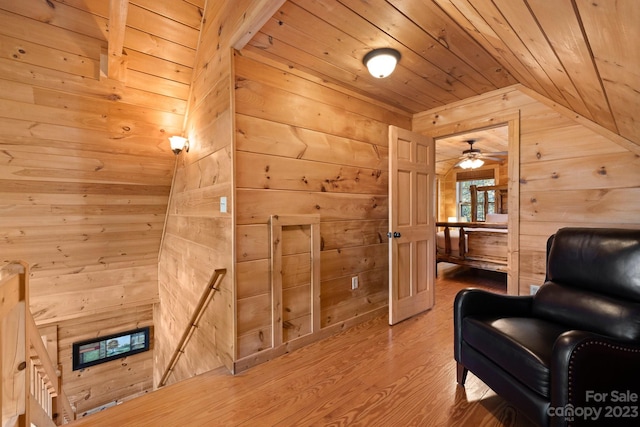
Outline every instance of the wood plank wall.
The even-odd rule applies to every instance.
[[[260,3],[247,0],[232,2],[209,2],[206,9],[189,105],[189,111],[186,129],[190,144],[189,152],[181,153],[172,192],[166,229],[159,262],[159,282],[160,302],[154,313],[157,334],[154,373],[154,385],[159,382],[200,297],[216,269],[226,268],[227,272],[220,285],[221,292],[215,294],[194,334],[168,380],[168,384],[223,366],[232,371],[235,358],[235,301],[233,251],[234,240],[233,147],[233,68],[231,48],[236,27],[232,24],[242,21]],[[227,212],[220,212],[220,197],[227,197]]]
[[[570,226],[640,228],[637,212],[640,210],[640,156],[618,145],[619,137],[577,115],[555,105],[525,88],[519,85],[415,115],[413,123],[414,131],[427,134],[438,127],[473,120],[490,120],[492,116],[516,110],[520,110],[520,231],[519,240],[520,250],[519,281],[521,294],[529,294],[529,285],[542,283],[544,278],[546,239],[560,227]]]
[[[151,387],[151,353],[118,363],[112,362],[75,374],[68,368],[71,343],[84,337],[93,336],[133,324],[150,324],[151,305],[158,301],[157,278],[157,258],[175,159],[168,147],[167,134],[181,133],[204,0],[177,1],[171,0],[130,0],[124,42],[125,72],[117,80],[106,77],[100,55],[107,49],[109,1],[78,1],[0,0],[0,264],[10,259],[23,259],[31,265],[31,309],[39,325],[61,325],[59,349],[63,366],[63,384],[81,411]],[[131,312],[146,313],[125,321]],[[158,33],[171,30],[173,37]]]
[[[377,310],[386,310],[388,295],[388,245],[386,235],[388,224],[388,124],[406,128],[410,127],[410,117],[379,104],[336,90],[309,75],[272,63],[247,48],[235,56],[236,145],[236,239],[238,358],[246,358],[271,346],[271,299],[269,277],[269,252],[268,223],[270,214],[321,214],[321,326],[325,328]],[[351,290],[352,276],[358,276],[360,285],[356,291]],[[285,312],[295,313],[300,307],[284,307]],[[295,261],[291,263],[291,270],[300,267]],[[283,270],[283,276],[297,273]]]

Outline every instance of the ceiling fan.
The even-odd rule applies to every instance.
[[[492,160],[500,162],[504,160],[504,156],[509,155],[506,151],[483,154],[481,150],[473,147],[473,144],[478,141],[475,139],[469,139],[464,141],[470,145],[469,149],[463,151],[459,162],[453,167],[460,167],[464,169],[474,169],[483,165],[485,160]]]

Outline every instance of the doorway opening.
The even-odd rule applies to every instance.
[[[471,203],[465,191],[469,186],[460,185],[460,182],[478,180],[494,180],[494,185],[476,186],[485,188],[496,187],[493,193],[483,193],[479,204],[484,210],[478,214],[479,222],[485,222],[482,227],[487,228],[495,222],[506,222],[506,226],[502,225],[504,235],[492,243],[489,232],[482,230],[474,231],[476,237],[482,236],[488,239],[486,244],[477,246],[477,240],[471,243],[475,252],[469,254],[469,259],[487,259],[489,263],[477,262],[473,269],[490,272],[497,271],[506,272],[506,293],[516,295],[519,288],[518,270],[519,202],[519,114],[513,113],[500,118],[493,117],[489,127],[486,120],[473,120],[448,125],[430,131],[429,135],[435,139],[436,165],[436,219],[440,224],[446,222],[459,224],[469,222]],[[470,145],[484,162],[480,167],[464,169],[459,166]],[[454,228],[458,230],[465,228],[462,234],[465,246],[454,246],[466,252],[462,254],[463,261],[468,252],[468,239],[472,237],[466,231],[474,222],[456,227],[449,227],[448,234]],[[495,268],[494,256],[501,257],[499,261],[505,264],[502,268]],[[504,251],[499,254],[491,252],[500,245],[504,245]],[[498,202],[503,203],[503,210],[498,211],[496,207]],[[443,232],[443,228],[439,226],[438,231]],[[468,262],[465,268],[474,262]],[[491,181],[478,181],[484,183]]]

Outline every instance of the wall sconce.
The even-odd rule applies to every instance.
[[[187,153],[189,150],[189,142],[187,138],[180,136],[172,136],[168,139],[170,140],[170,145],[173,152],[177,155],[184,149],[185,149]]]
[[[371,51],[364,56],[363,61],[364,64],[368,69],[371,75],[376,78],[384,78],[389,76],[394,70],[401,57],[400,53],[396,50],[391,48],[379,48]]]

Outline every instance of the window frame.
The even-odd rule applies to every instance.
[[[463,203],[465,206],[470,205],[470,200],[468,203],[461,202],[460,182],[465,182],[477,180],[493,180],[493,184],[489,185],[500,185],[499,178],[499,170],[498,165],[492,165],[490,166],[468,171],[456,171],[455,174],[456,204],[456,214],[459,221],[463,218],[462,211]],[[493,203],[495,211],[495,199]],[[470,220],[465,217],[468,222]],[[486,212],[485,217],[486,219]]]

